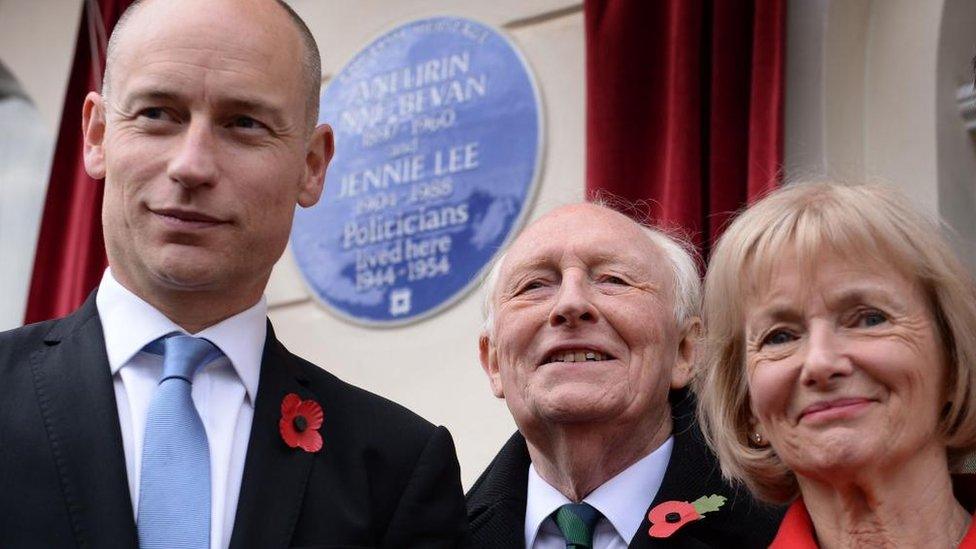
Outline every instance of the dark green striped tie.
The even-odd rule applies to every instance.
[[[601,515],[597,510],[587,503],[575,503],[562,505],[553,515],[553,519],[565,538],[567,549],[592,549],[592,542],[593,528]]]

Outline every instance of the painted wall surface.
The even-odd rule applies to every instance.
[[[59,125],[82,6],[81,0],[46,0],[39,2],[24,0],[0,0],[0,61],[16,81],[25,96],[0,101],[0,259],[0,287],[4,288],[4,298],[0,303],[0,331],[22,324],[33,264],[40,218],[47,187],[49,169]]]
[[[956,248],[972,265],[976,265],[976,146],[964,128],[956,105],[955,90],[973,78],[971,61],[976,52],[976,6],[968,0],[790,0],[788,6],[788,63],[785,170],[788,178],[826,177],[853,180],[877,180],[896,186],[921,210],[941,217],[954,235]]]
[[[435,423],[446,425],[455,437],[465,486],[470,486],[515,428],[504,402],[494,399],[478,360],[477,342],[481,324],[481,293],[477,289],[435,317],[402,327],[382,329],[360,327],[343,321],[312,301],[289,255],[276,268],[268,293],[272,321],[279,336],[292,351],[311,359],[343,379],[397,401]],[[584,184],[584,53],[582,5],[578,2],[545,1],[541,2],[498,1],[460,4],[446,1],[331,3],[314,0],[293,0],[292,5],[308,23],[322,49],[324,80],[337,73],[352,56],[376,37],[406,21],[437,15],[465,16],[497,27],[521,50],[536,78],[541,98],[544,122],[543,168],[534,205],[530,206],[530,220],[557,205],[582,200]]]
[[[958,246],[971,265],[976,266],[976,170],[976,138],[965,130],[955,96],[960,86],[971,86],[974,82],[973,58],[976,54],[976,3],[969,0],[946,0],[942,11],[937,56],[936,77],[936,138],[938,181],[938,208],[940,213],[959,234]]]
[[[80,21],[83,0],[0,0],[0,59],[20,82],[33,103],[37,106],[45,125],[49,131],[56,132],[59,125],[65,90],[73,57],[78,25]]]
[[[938,212],[937,165],[935,134],[936,127],[935,108],[938,99],[935,94],[938,35],[942,1],[893,0],[872,3],[867,36],[864,104],[865,172],[895,182],[918,207],[932,213]],[[905,79],[906,69],[914,77]]]

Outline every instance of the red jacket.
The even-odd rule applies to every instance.
[[[798,499],[789,508],[769,549],[819,549],[815,539],[813,524],[802,500]],[[961,549],[976,549],[976,518],[975,516],[958,548]]]

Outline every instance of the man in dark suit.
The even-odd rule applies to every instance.
[[[267,322],[263,293],[272,268],[285,247],[296,204],[305,208],[317,203],[333,148],[331,128],[316,124],[320,71],[317,47],[304,24],[284,3],[273,0],[146,0],[127,10],[111,38],[103,94],[90,93],[84,105],[85,166],[92,177],[105,179],[103,225],[110,266],[95,294],[72,316],[0,333],[0,547],[114,547],[454,547],[464,535],[465,521],[458,466],[450,434],[393,403],[349,385],[285,350]]]
[[[699,312],[700,284],[695,263],[682,244],[659,231],[641,226],[618,212],[592,204],[580,204],[556,209],[528,227],[497,262],[486,282],[486,324],[480,340],[480,357],[495,396],[505,399],[519,430],[503,448],[469,492],[467,500],[472,543],[479,547],[528,547],[532,549],[583,547],[598,549],[630,547],[765,547],[774,533],[781,511],[762,508],[744,491],[727,486],[694,421],[694,402],[685,388],[691,378],[700,328]]]

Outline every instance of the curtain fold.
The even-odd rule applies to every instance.
[[[102,234],[100,213],[104,182],[94,180],[85,173],[82,150],[81,113],[84,98],[89,91],[98,89],[104,66],[104,36],[110,33],[120,15],[132,0],[86,0],[82,6],[82,15],[71,72],[66,94],[41,224],[25,318],[25,324],[66,315],[78,307],[98,283],[107,261]]]
[[[586,187],[589,197],[607,196],[645,204],[651,221],[688,234],[706,257],[709,247],[733,212],[779,184],[782,157],[785,56],[785,0],[585,0],[587,107]]]

